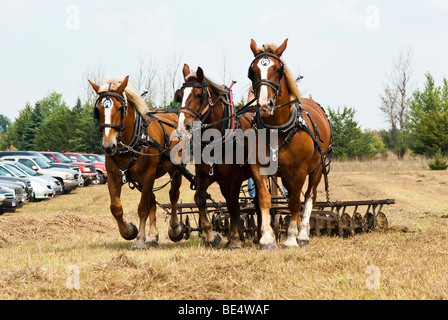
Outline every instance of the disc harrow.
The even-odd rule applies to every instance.
[[[382,209],[386,205],[396,204],[394,199],[385,199],[381,200],[342,201],[330,202],[316,202],[310,218],[310,236],[323,236],[321,235],[348,237],[377,230],[388,230],[388,221]],[[244,196],[239,198],[239,202],[241,214],[239,227],[240,239],[244,240],[256,237],[257,229],[257,216],[253,198]],[[290,218],[288,207],[288,199],[283,196],[272,196],[271,211],[271,223],[278,241],[286,234]],[[225,202],[215,201],[206,204],[206,210],[214,230],[226,237],[229,233],[229,226],[230,216]],[[189,238],[192,232],[201,232],[200,221],[196,218],[199,211],[195,203],[178,203],[177,209],[184,226],[185,238]],[[170,204],[162,204],[161,206],[169,215]],[[191,219],[195,221],[196,227],[192,227]]]

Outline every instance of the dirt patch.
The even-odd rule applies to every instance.
[[[8,216],[1,217],[0,232],[0,248],[8,244],[13,244],[28,241],[54,237],[73,232],[88,231],[96,233],[103,233],[110,232],[114,227],[110,220],[100,217],[90,217],[77,215],[66,211],[62,211],[53,217],[42,217]]]

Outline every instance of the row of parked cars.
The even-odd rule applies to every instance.
[[[79,187],[85,187],[92,184],[103,184],[107,182],[107,172],[105,166],[105,162],[104,155],[90,154],[84,154],[68,152],[46,152],[24,151],[0,151],[0,215],[6,212],[13,212],[17,209],[21,208],[27,201],[38,201],[52,198],[57,195],[66,194]]]

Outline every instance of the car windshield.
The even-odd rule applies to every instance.
[[[91,161],[87,158],[84,156],[80,154],[76,154],[76,156],[78,156],[83,162],[88,163],[93,162]]]
[[[53,153],[53,155],[63,163],[71,163],[72,161],[68,158],[62,154],[58,153]]]
[[[27,177],[27,175],[22,171],[21,171],[12,165],[8,164],[4,164],[4,167],[15,175],[15,176],[20,177]]]
[[[32,159],[42,168],[45,169],[51,168],[51,167],[48,163],[47,161],[43,160],[38,157]]]
[[[98,162],[98,159],[92,155],[83,155],[90,160],[92,162]]]
[[[18,170],[20,170],[31,176],[35,176],[42,175],[40,174],[28,167],[18,162],[15,162],[11,164],[11,165],[18,168]]]

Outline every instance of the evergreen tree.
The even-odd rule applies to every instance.
[[[34,148],[37,150],[49,150],[53,151],[70,150],[69,140],[73,135],[75,128],[73,124],[74,122],[73,115],[70,109],[64,103],[54,107],[51,113],[36,131],[36,136],[34,140]]]
[[[424,154],[429,156],[433,155],[440,149],[443,155],[448,153],[448,83],[446,77],[443,81],[443,86],[436,87],[433,76],[428,72],[426,75],[426,81],[424,91],[417,90],[414,94],[414,99],[411,104],[410,118],[411,140],[411,149],[418,154]]]
[[[37,128],[38,129],[45,119],[45,115],[42,109],[39,104],[37,104],[33,109],[26,127],[23,132],[19,146],[19,149],[27,151],[33,150],[34,146],[34,141]]]
[[[334,154],[335,158],[340,160],[351,159],[361,159],[372,158],[379,152],[383,153],[384,145],[378,143],[373,141],[373,133],[369,132],[363,133],[357,122],[354,118],[355,114],[355,109],[344,106],[342,112],[339,108],[336,110],[329,108],[329,119],[332,126],[334,141]]]
[[[4,136],[4,141],[2,141],[2,149],[5,150],[9,148],[18,149],[21,143],[23,134],[29,123],[33,109],[28,102],[23,109],[19,111],[19,116],[15,120],[13,124],[9,126],[8,130]]]
[[[9,118],[1,114],[0,115],[0,133],[2,133],[6,132],[8,128],[11,124],[11,122]]]

